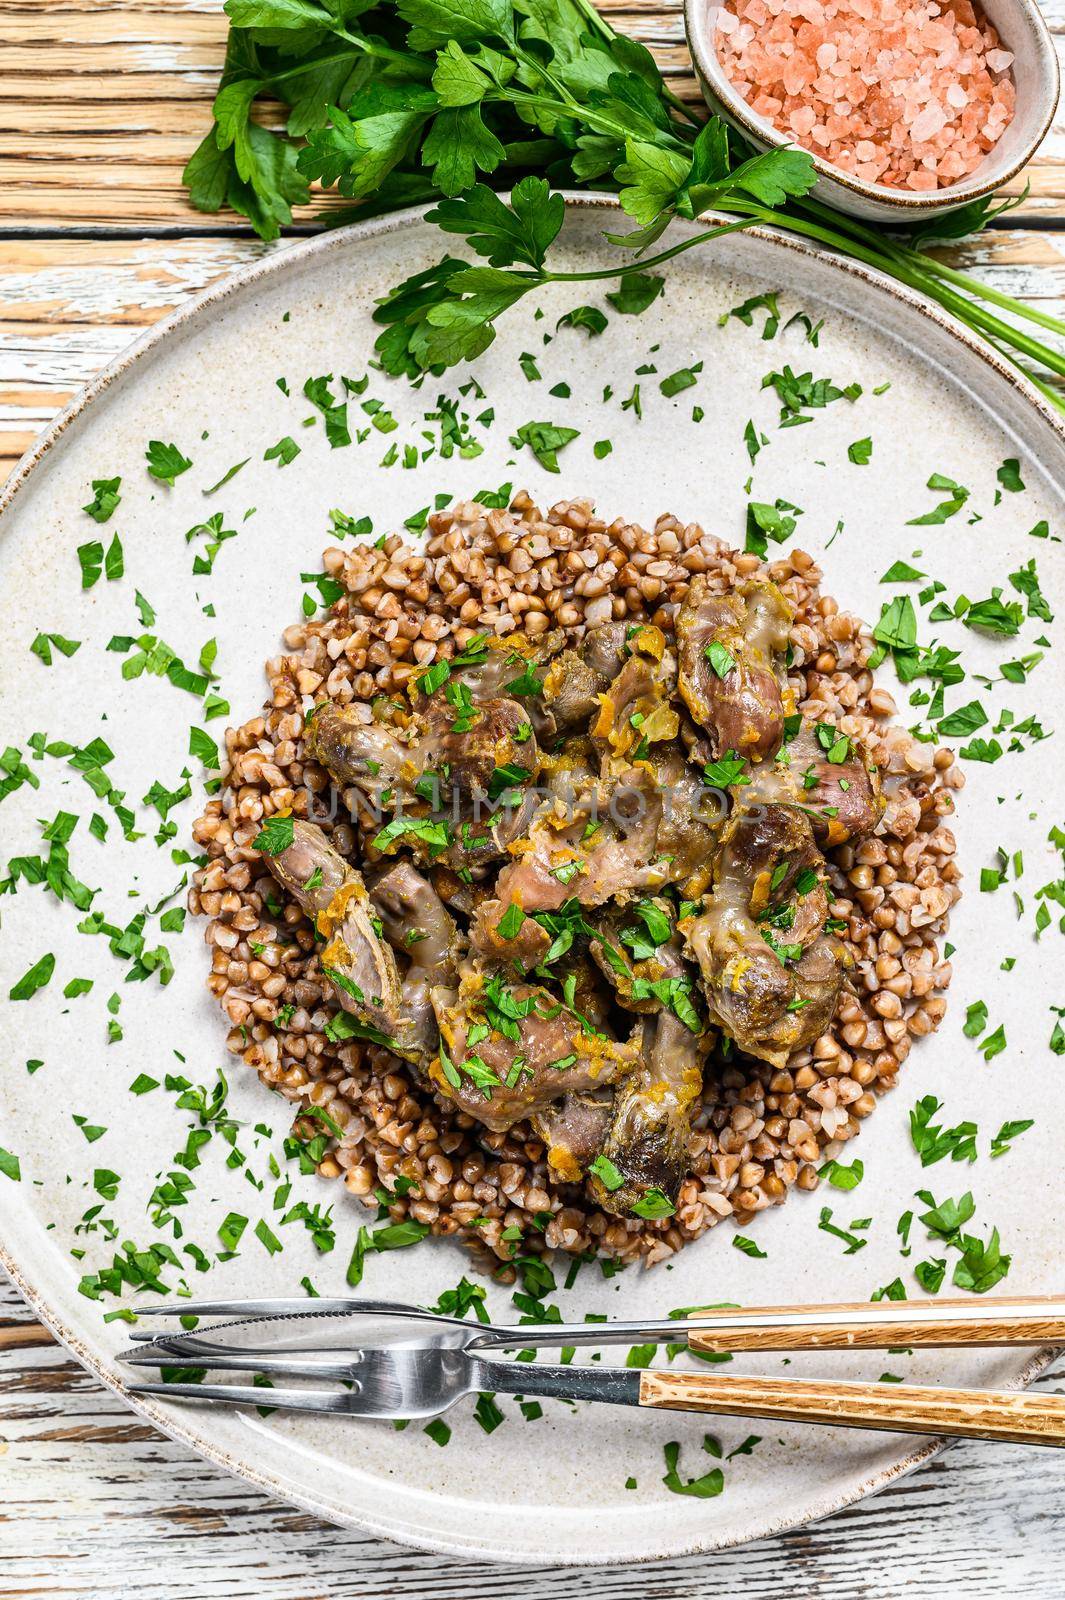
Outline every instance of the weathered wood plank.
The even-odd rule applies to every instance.
[[[0,36],[6,41],[0,68],[0,226],[107,228],[179,224],[192,231],[230,231],[246,224],[229,214],[203,218],[189,208],[180,179],[184,162],[206,131],[224,52],[226,18],[211,0],[112,0],[104,6],[85,0],[0,0]],[[649,44],[676,90],[691,101],[699,98],[684,43],[679,0],[623,0],[602,7],[618,27]],[[1031,190],[1017,217],[1065,218],[1065,119],[1061,119],[1026,175]],[[1065,56],[1065,0],[1045,0],[1045,8]],[[302,210],[296,220],[308,223],[318,207]]]

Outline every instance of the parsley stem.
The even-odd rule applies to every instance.
[[[1027,367],[1022,367],[1016,362],[1030,383],[1058,410],[1065,413],[1065,400],[1059,391],[1055,389]]]
[[[959,272],[928,256],[925,260],[925,270],[967,292],[986,300],[1015,315],[1021,316],[1059,335],[1065,336],[1065,321],[1041,311],[1027,303],[1019,301],[968,275]]]
[[[928,294],[970,326],[978,329],[1040,363],[1059,376],[1065,377],[1065,356],[1029,336],[945,285],[941,285],[934,281],[918,285]]]
[[[614,267],[588,272],[567,273],[545,272],[541,274],[540,282],[582,282],[616,278],[662,264],[695,246],[749,227],[758,219],[752,217],[707,230],[681,241],[656,255],[618,264]]]
[[[408,77],[413,74],[428,80],[432,75],[432,68],[429,63],[421,60],[411,52],[390,47],[383,40],[359,34],[352,34],[341,28],[332,30],[356,49],[368,55],[384,60],[390,61],[402,67],[404,75]],[[320,64],[315,61],[312,65]]]
[[[348,34],[342,35],[352,48],[333,51],[326,55],[303,61],[285,69],[263,77],[263,84],[276,85],[310,72],[316,72],[333,63],[351,57],[355,50],[383,59],[402,62],[406,76],[418,71],[422,65],[417,59],[390,48],[380,41]],[[427,80],[431,75],[427,65],[420,75]]]
[[[496,101],[515,106],[523,106],[536,111],[545,111],[569,117],[579,114],[580,119],[590,127],[613,136],[623,143],[631,136],[632,129],[597,110],[573,101],[555,100],[547,96],[514,89],[508,85],[507,89],[484,95],[485,101]],[[690,141],[685,140],[678,128],[677,134],[667,135],[685,155],[690,154]]]

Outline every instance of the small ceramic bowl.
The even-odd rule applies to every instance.
[[[979,167],[965,179],[934,191],[909,191],[860,180],[810,151],[818,176],[812,195],[835,208],[864,219],[906,225],[955,208],[997,190],[1024,167],[1049,131],[1057,105],[1059,90],[1058,62],[1051,37],[1034,0],[984,0],[983,9],[998,33],[1003,47],[1013,52],[1016,105],[1012,121]],[[762,151],[795,143],[775,128],[769,120],[754,113],[726,76],[716,50],[717,17],[722,0],[685,0],[685,25],[689,49],[708,105]]]

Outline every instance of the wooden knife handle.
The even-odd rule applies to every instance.
[[[898,1347],[970,1347],[1019,1345],[1065,1345],[1065,1297],[1012,1298],[979,1302],[957,1299],[916,1302],[887,1301],[815,1306],[767,1307],[694,1311],[688,1317],[706,1322],[706,1329],[688,1330],[689,1347],[705,1352],[868,1349]]]
[[[693,1373],[668,1373],[646,1370],[640,1374],[639,1406],[756,1418],[1065,1447],[1065,1396],[926,1387],[902,1384],[772,1378]]]

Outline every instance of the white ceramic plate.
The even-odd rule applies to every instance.
[[[441,253],[441,235],[409,215],[369,223],[278,252],[158,328],[93,384],[28,457],[8,491],[0,555],[1,749],[39,730],[79,745],[103,735],[114,751],[113,782],[134,801],[192,766],[198,793],[178,811],[179,843],[200,801],[187,744],[199,704],[164,678],[123,679],[110,636],[139,633],[134,587],[157,609],[155,631],[192,664],[208,636],[219,640],[217,668],[237,722],[262,702],[262,664],[300,608],[300,571],[315,570],[335,505],[391,530],[442,491],[463,495],[508,479],[543,498],[590,493],[603,511],[646,521],[665,508],[740,540],[749,464],[741,435],[750,416],[772,440],[756,461],[754,495],[804,506],[799,542],[824,559],[827,591],[873,620],[887,594],[878,577],[900,556],[975,599],[1035,555],[1050,605],[1065,610],[1060,546],[1028,536],[1038,519],[1065,530],[1063,433],[1034,394],[900,291],[788,242],[751,232],[673,262],[664,296],[640,318],[615,316],[599,339],[569,329],[544,346],[559,314],[597,294],[561,285],[542,301],[544,320],[518,309],[475,371],[497,413],[480,458],[380,469],[386,444],[411,438],[437,393],[456,394],[465,371],[415,390],[373,375],[369,392],[385,398],[402,427],[333,453],[299,393],[307,376],[365,372],[376,296]],[[1061,822],[1060,735],[988,766],[971,765],[956,830],[968,887],[951,933],[958,950],[949,1016],[938,1036],[921,1044],[858,1143],[866,1178],[854,1194],[798,1195],[751,1228],[768,1259],[737,1253],[728,1224],[687,1249],[670,1269],[605,1279],[589,1266],[561,1302],[567,1313],[652,1314],[680,1304],[862,1298],[900,1274],[914,1295],[913,1265],[942,1252],[915,1226],[910,1257],[900,1256],[895,1223],[923,1186],[940,1198],[973,1189],[980,1235],[996,1223],[1012,1256],[1011,1292],[1056,1291],[1065,1212],[1057,1134],[1065,1109],[1060,1064],[1047,1051],[1063,947],[1056,925],[1033,943],[1033,890],[1062,870],[1046,833]],[[413,1428],[238,1415],[152,1403],[139,1408],[169,1433],[263,1488],[333,1520],[441,1551],[535,1563],[621,1563],[720,1547],[820,1516],[883,1484],[933,1448],[906,1437],[721,1423],[725,1452],[758,1430],[763,1443],[727,1464],[725,1493],[712,1501],[673,1495],[662,1486],[664,1441],[680,1440],[683,1475],[706,1471],[705,1419],[555,1407],[534,1424],[515,1411],[488,1437],[462,1407],[446,1450]],[[58,957],[51,986],[8,1011],[0,1092],[0,1144],[21,1158],[22,1182],[0,1178],[2,1259],[36,1310],[89,1368],[121,1391],[123,1328],[77,1290],[79,1275],[108,1264],[113,1248],[98,1231],[74,1236],[100,1167],[122,1174],[118,1196],[102,1206],[123,1240],[151,1241],[147,1201],[194,1121],[164,1088],[134,1099],[127,1087],[138,1073],[179,1072],[208,1085],[225,1058],[222,1021],[202,987],[207,963],[196,925],[166,939],[178,962],[172,984],[121,982],[126,968],[41,889],[24,885],[3,906],[2,993],[47,949]],[[292,1293],[306,1272],[322,1292],[340,1292],[359,1211],[340,1188],[297,1176],[292,1196],[336,1205],[337,1250],[317,1258],[303,1229],[284,1228],[285,1252],[270,1257],[253,1236],[254,1220],[271,1216],[272,1180],[260,1197],[217,1140],[206,1149],[181,1220],[185,1237],[217,1253],[217,1223],[232,1209],[253,1218],[236,1259],[188,1279],[217,1293]],[[101,891],[96,904],[119,922],[172,890],[182,871],[152,840],[101,843],[86,831],[92,809],[110,815],[63,759],[45,758],[0,811],[7,856],[38,852],[41,819],[64,807],[83,816],[70,844],[73,871]],[[1005,1385],[1026,1382],[1038,1360],[1011,1354],[796,1358],[794,1371]],[[365,1292],[429,1302],[464,1271],[458,1248],[430,1244],[369,1260]],[[944,1120],[979,1123],[979,1161],[922,1170],[908,1140],[908,1109],[928,1091],[945,1101]],[[817,413],[812,425],[778,432],[776,397],[759,380],[784,362],[866,391]],[[244,1073],[230,1094],[249,1168],[262,1177],[290,1124],[286,1106]],[[767,288],[825,325],[815,350],[797,325],[771,342],[721,312]],[[984,699],[1053,724],[1060,673],[1052,653],[1024,686],[1000,685]],[[614,219],[589,202],[572,207],[559,260],[573,271],[607,262],[598,231]],[[554,478],[507,438],[530,418],[579,427]],[[185,531],[217,508],[240,533],[221,547],[213,577],[193,581]],[[82,592],[75,546],[119,531],[127,576]],[[975,672],[1030,649],[1038,620],[1005,646],[955,626],[941,630]],[[1024,912],[1018,920],[1009,888],[981,896],[978,877],[998,846],[1025,849]],[[662,375],[701,359],[698,386],[668,400],[643,376],[643,420],[619,406],[646,360]],[[937,499],[923,484],[936,471],[971,488],[967,511],[940,527],[905,527]],[[979,998],[1007,1029],[1008,1049],[987,1065],[961,1031],[967,1004]],[[195,465],[168,491],[146,475],[143,450],[151,438],[175,441]],[[122,506],[102,531],[83,514],[92,479],[122,474]],[[843,1223],[870,1215],[866,1249],[850,1255],[817,1225],[822,1203]],[[28,650],[39,629],[84,641],[78,654],[45,668]],[[1036,1118],[1008,1155],[991,1162],[987,1146],[1003,1120]],[[994,504],[997,465],[1017,456],[1027,488]],[[262,453],[287,433],[303,452],[281,470]],[[122,1042],[106,1043],[106,998],[121,993]],[[869,466],[848,463],[847,444],[869,435],[875,444]],[[536,353],[543,380],[529,384],[517,369],[520,351]],[[249,455],[243,472],[209,500],[201,491]],[[93,977],[93,992],[65,1001],[61,992],[73,977]],[[73,1117],[107,1129],[89,1145]],[[608,436],[614,453],[597,461],[591,444]],[[967,682],[947,702],[957,706],[979,691]],[[777,1357],[747,1368],[787,1372]],[[568,380],[570,400],[546,392]]]

